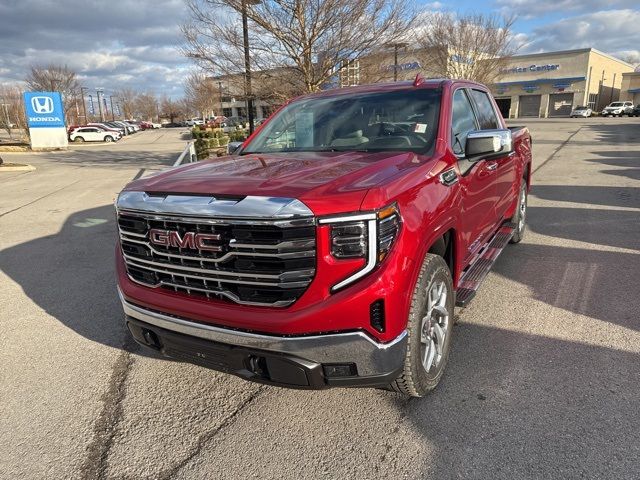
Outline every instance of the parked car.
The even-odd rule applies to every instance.
[[[186,121],[186,126],[188,126],[192,127],[198,125],[203,125],[204,123],[204,121],[200,118],[193,118]]]
[[[639,104],[635,106],[629,115],[630,116],[639,117],[640,115],[640,104]]]
[[[127,134],[132,134],[136,132],[135,128],[131,125],[126,123],[123,121],[115,121],[114,123],[118,124],[120,127],[124,128],[127,132]]]
[[[586,118],[591,117],[592,113],[592,109],[588,107],[584,106],[576,106],[571,112],[570,117],[572,118],[581,117]]]
[[[128,133],[126,128],[120,125],[119,125],[114,121],[105,121],[104,124],[114,129],[118,130],[121,134],[123,136],[124,136]]]
[[[601,114],[606,117],[609,116],[616,116],[620,117],[623,115],[628,115],[633,109],[633,103],[629,101],[623,101],[625,102],[618,101],[620,102],[611,102],[608,106],[604,108]]]
[[[130,122],[132,121],[123,120],[123,124],[124,123],[127,125],[132,127],[134,133],[140,131],[141,129],[139,125],[135,123]]]
[[[96,126],[89,126],[85,127],[82,127],[75,130],[69,135],[69,141],[77,143],[97,141],[106,142],[113,142],[119,139],[119,133],[110,131],[106,131]]]
[[[116,126],[116,127],[108,125],[106,122],[91,122],[87,124],[87,126],[96,127],[97,127],[107,132],[114,133],[116,133],[121,136],[122,134],[121,130]]]
[[[453,341],[454,305],[468,305],[500,252],[510,243],[520,242],[525,232],[528,193],[531,177],[531,139],[527,127],[507,127],[488,88],[475,82],[454,80],[418,80],[413,83],[368,85],[343,91],[327,91],[300,97],[284,107],[229,161],[192,163],[129,183],[116,199],[118,242],[116,251],[117,281],[128,329],[137,342],[164,355],[199,364],[257,382],[295,388],[318,389],[343,386],[384,387],[412,396],[423,396],[436,387],[442,378]],[[487,363],[493,352],[485,350]]]

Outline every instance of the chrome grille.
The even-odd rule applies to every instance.
[[[315,275],[316,259],[315,223],[313,218],[304,218],[284,220],[260,220],[225,218],[206,218],[180,217],[118,209],[119,237],[128,275],[134,281],[155,288],[163,288],[190,295],[221,299],[247,305],[285,307],[292,304],[303,294]],[[205,234],[212,238],[209,250],[198,250],[187,247],[151,244],[148,233],[155,229],[178,232],[181,236],[190,232]]]

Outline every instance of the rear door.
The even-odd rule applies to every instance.
[[[495,224],[495,206],[497,199],[496,172],[492,163],[484,161],[471,163],[466,160],[464,150],[468,134],[472,131],[479,130],[479,125],[467,89],[461,88],[453,93],[451,136],[451,147],[454,153],[458,158],[458,165],[461,173],[460,182],[462,196],[461,203],[461,230],[460,235],[465,251],[465,264],[479,248]]]
[[[490,160],[490,164],[495,164],[495,169],[497,197],[495,207],[495,215],[494,217],[496,221],[503,219],[508,209],[512,207],[517,192],[514,188],[519,188],[519,184],[516,180],[517,173],[516,166],[516,159],[514,153],[509,153],[498,158]],[[503,126],[499,119],[489,96],[486,92],[480,90],[472,89],[470,93],[475,106],[477,119],[481,130],[501,129]]]

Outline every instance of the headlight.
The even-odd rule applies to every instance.
[[[365,266],[340,282],[331,287],[331,292],[336,292],[366,275],[376,267],[388,254],[399,233],[401,222],[401,218],[396,205],[392,204],[377,211],[359,214],[320,218],[319,224],[330,224],[331,255],[337,259],[346,259],[363,258],[367,260]]]

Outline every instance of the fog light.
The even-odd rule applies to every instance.
[[[355,364],[351,363],[349,364],[324,364],[323,367],[325,377],[342,377],[357,376],[357,369]]]

